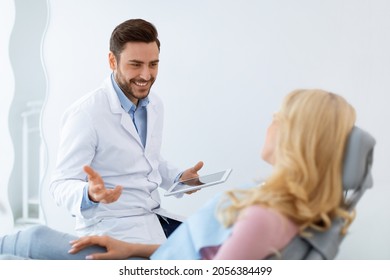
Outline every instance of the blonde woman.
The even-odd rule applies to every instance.
[[[273,171],[264,183],[258,186],[230,191],[217,196],[186,221],[161,245],[140,244],[128,243],[105,236],[92,236],[77,238],[59,233],[42,226],[30,229],[30,232],[20,232],[18,238],[7,237],[0,240],[2,253],[18,255],[25,258],[66,259],[123,259],[136,258],[161,259],[263,259],[281,251],[297,234],[304,235],[306,230],[310,228],[320,231],[325,231],[330,227],[333,219],[339,216],[346,221],[343,234],[352,220],[352,215],[343,208],[342,173],[342,165],[346,142],[355,122],[355,110],[343,97],[326,91],[314,89],[315,90],[296,90],[286,96],[279,111],[274,114],[273,120],[268,129],[261,157],[273,166]],[[22,254],[11,248],[28,248],[29,254]],[[55,247],[48,246],[56,243]]]

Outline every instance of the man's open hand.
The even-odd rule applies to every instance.
[[[113,189],[106,189],[104,182],[99,173],[93,170],[90,166],[86,165],[83,169],[87,173],[89,186],[88,187],[88,195],[90,200],[94,202],[109,203],[115,202],[118,199],[122,192],[122,186],[117,186]]]

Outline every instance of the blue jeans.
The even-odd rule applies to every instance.
[[[65,233],[60,232],[43,225],[37,225],[11,235],[7,235],[0,238],[0,259],[29,259],[52,260],[83,260],[88,255],[93,253],[106,252],[105,248],[97,246],[93,246],[85,249],[75,254],[69,254],[68,252],[71,247],[69,242],[72,240],[78,239],[78,237]]]

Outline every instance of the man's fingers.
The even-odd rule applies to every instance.
[[[201,189],[196,189],[198,190],[194,190],[186,192],[186,194],[191,194],[199,191]]]
[[[201,161],[200,161],[193,167],[193,171],[196,173],[197,172],[203,167],[204,163]]]
[[[122,192],[122,187],[118,186],[115,189],[107,190],[107,200],[108,198],[109,202],[113,202],[117,200],[121,194]]]
[[[89,165],[87,165],[83,166],[83,168],[84,172],[88,174],[89,175],[93,175],[94,171]]]
[[[111,203],[117,201],[120,196],[122,192],[122,188],[121,186],[117,186],[113,189],[108,189],[102,194],[100,198],[101,198],[100,201],[104,203]]]
[[[86,165],[83,168],[84,172],[91,178],[92,178],[97,175],[96,174],[96,173],[90,166]]]

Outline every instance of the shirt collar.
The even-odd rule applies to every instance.
[[[123,92],[118,85],[114,78],[113,72],[111,75],[111,80],[115,91],[118,97],[122,107],[126,112],[135,111],[137,107],[136,108],[135,104],[130,101]],[[147,96],[139,101],[138,107],[146,107],[149,103],[149,99]]]

